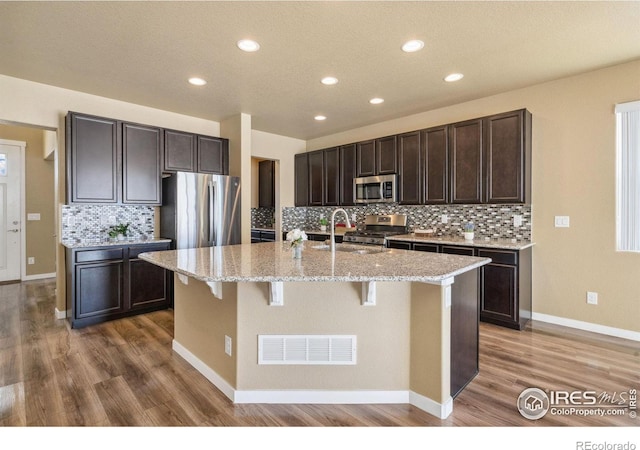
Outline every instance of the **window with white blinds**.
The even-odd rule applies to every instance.
[[[616,178],[617,182],[616,195],[617,251],[627,251],[640,252],[640,101],[624,103],[617,104],[615,108],[616,118],[616,149],[617,153],[616,170]]]

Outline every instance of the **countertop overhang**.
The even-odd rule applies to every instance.
[[[194,278],[208,283],[223,282],[299,282],[322,281],[347,282],[407,281],[442,284],[456,276],[489,263],[491,259],[478,257],[410,251],[368,246],[364,247],[338,243],[334,254],[324,246],[310,242],[305,243],[301,259],[294,259],[288,242],[272,242],[141,253],[139,258],[179,274]],[[361,254],[350,251],[361,249],[372,253]]]

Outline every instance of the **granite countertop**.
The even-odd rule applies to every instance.
[[[313,234],[330,236],[331,234],[330,228],[324,231],[323,231],[319,229],[314,229],[310,230],[308,229],[304,229],[305,233],[309,234]],[[336,227],[334,233],[336,235],[343,235],[348,231],[354,231],[358,228],[354,227],[349,228],[343,227]],[[291,230],[286,230],[285,233],[289,231]]]
[[[275,231],[275,229],[274,228],[264,227],[252,227],[251,230],[254,231]]]
[[[138,256],[144,260],[180,274],[207,282],[218,282],[340,281],[347,282],[386,281],[413,281],[440,284],[445,280],[489,263],[489,258],[388,249],[376,246],[365,246],[346,244],[337,244],[334,257],[326,245],[310,242],[305,242],[302,259],[293,259],[291,250],[287,242],[278,242],[246,244],[143,253]],[[356,250],[371,252],[366,254],[353,253]]]
[[[466,240],[461,236],[444,236],[424,237],[416,236],[412,233],[403,235],[396,235],[385,238],[388,240],[397,240],[421,243],[427,243],[455,245],[471,247],[494,248],[498,249],[521,250],[531,247],[536,244],[530,241],[520,241],[513,239],[488,239],[480,238],[470,241]]]
[[[171,242],[171,239],[159,238],[135,239],[128,239],[120,241],[107,238],[105,239],[86,239],[79,242],[62,242],[62,245],[68,248],[87,248],[92,247],[115,246],[124,246],[135,245],[154,244]]]

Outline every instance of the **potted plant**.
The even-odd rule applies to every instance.
[[[126,234],[127,235],[130,224],[128,223],[126,224],[119,224],[111,227],[108,233],[111,238],[115,238],[120,241],[125,239]]]
[[[473,240],[474,238],[474,226],[473,222],[469,222],[464,225],[464,239],[467,240]]]
[[[321,216],[320,221],[320,230],[325,232],[328,224],[328,220],[323,216]]]

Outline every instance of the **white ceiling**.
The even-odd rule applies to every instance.
[[[309,139],[616,64],[640,58],[640,1],[606,2],[547,1],[483,2],[384,1],[328,2],[293,1],[125,2],[1,2],[0,7],[0,70],[2,74],[217,121],[242,112],[251,115],[254,129],[305,139]],[[242,38],[256,39],[262,47],[258,53],[243,53],[235,45]],[[410,54],[400,51],[401,44],[416,37],[427,43],[422,51]],[[457,83],[445,83],[441,79],[450,72],[462,72],[466,77]],[[205,87],[193,87],[185,81],[193,75],[209,80]],[[339,84],[327,87],[319,79],[328,75],[339,77]],[[386,99],[382,105],[370,105],[367,100],[377,96]],[[322,123],[312,118],[319,113],[329,117]]]

